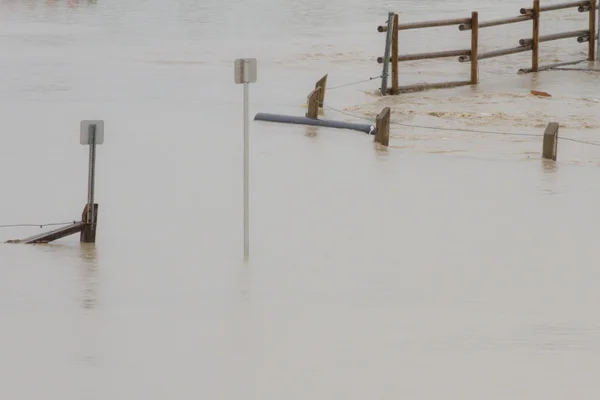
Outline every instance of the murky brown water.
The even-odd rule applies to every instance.
[[[540,161],[541,138],[430,130],[395,125],[390,150],[377,153],[370,137],[357,132],[260,123],[252,124],[251,261],[242,264],[242,88],[233,83],[232,60],[251,56],[259,59],[259,82],[251,86],[251,111],[303,115],[304,99],[318,78],[328,72],[330,87],[379,75],[384,38],[375,28],[385,21],[390,4],[382,1],[223,2],[211,1],[0,1],[0,93],[1,119],[0,176],[3,191],[0,224],[68,221],[79,217],[86,199],[87,149],[78,143],[81,119],[105,119],[107,139],[98,149],[97,200],[101,206],[97,245],[81,247],[76,236],[45,246],[2,245],[0,251],[0,399],[168,399],[173,398],[250,399],[593,399],[600,394],[600,333],[597,248],[600,148],[561,140],[557,164]],[[329,91],[326,103],[369,120],[384,106],[391,106],[396,123],[507,132],[541,134],[547,122],[560,121],[562,136],[598,142],[598,73],[554,72],[518,76],[516,69],[529,66],[529,53],[480,61],[481,85],[383,98],[376,96],[378,80]],[[469,16],[472,9],[480,10],[480,20],[516,15],[523,2],[420,1],[398,3],[402,21]],[[468,32],[447,28],[401,34],[403,53],[469,46]],[[448,61],[401,64],[401,84],[468,77],[468,65]],[[515,45],[530,34],[530,23],[482,30],[481,51]],[[542,44],[542,63],[583,59],[588,46],[571,39]],[[550,13],[542,23],[543,33],[586,29],[586,16],[573,11]],[[40,232],[35,228],[0,229],[1,241]],[[325,117],[353,121],[352,117],[326,109]],[[550,100],[529,95],[531,88],[552,93]]]

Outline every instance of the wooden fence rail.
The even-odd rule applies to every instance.
[[[387,25],[381,25],[376,29],[380,32],[387,32],[386,39],[386,50],[384,56],[377,58],[377,62],[384,65],[383,69],[381,91],[382,95],[436,88],[445,88],[473,84],[477,84],[479,80],[478,71],[479,60],[532,51],[531,69],[520,69],[519,72],[537,72],[548,69],[552,66],[539,67],[539,43],[569,38],[576,38],[579,43],[588,42],[588,60],[593,61],[596,56],[596,42],[597,38],[596,27],[596,0],[585,0],[544,6],[540,6],[540,0],[533,0],[532,8],[521,8],[520,16],[504,18],[481,22],[477,12],[472,12],[471,18],[461,18],[398,24],[398,14],[391,13]],[[398,55],[398,32],[405,30],[447,26],[458,25],[459,31],[471,31],[471,49],[450,50],[412,54]],[[470,80],[434,83],[422,83],[404,86],[399,86],[398,67],[398,62],[444,58],[457,56],[460,63],[471,62]],[[509,24],[518,23],[532,20],[532,38],[519,39],[519,47],[494,50],[479,54],[479,29]],[[565,9],[577,8],[578,12],[587,12],[589,16],[589,29],[540,36],[540,16],[542,12]],[[392,87],[388,89],[387,83],[389,62],[392,64]]]

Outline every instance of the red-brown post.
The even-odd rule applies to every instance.
[[[539,48],[539,39],[540,17],[540,4],[539,0],[534,0],[533,5],[533,19],[532,48],[532,72],[538,72]]]
[[[385,146],[389,146],[389,134],[390,126],[391,112],[389,107],[385,107],[377,117],[376,120],[376,134],[374,138],[374,141],[381,144]]]
[[[98,204],[95,203],[93,206],[92,220],[89,220],[90,215],[88,212],[88,204],[86,204],[82,213],[82,217],[83,227],[81,231],[80,238],[80,242],[87,243],[95,243],[96,237],[96,232],[98,212]]]
[[[589,7],[589,40],[588,61],[595,61],[595,54],[596,48],[595,44],[596,38],[596,0],[591,0]]]
[[[478,16],[478,12],[472,12],[471,23],[471,52],[470,56],[471,60],[471,74],[470,76],[471,80],[471,84],[476,85],[478,82],[478,35],[479,25]]]
[[[394,14],[393,24],[392,43],[392,54],[391,58],[392,68],[392,94],[398,94],[399,76],[398,62],[399,52],[399,45],[398,40],[399,32],[398,27],[399,19],[398,14]]]

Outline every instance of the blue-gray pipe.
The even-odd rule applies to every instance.
[[[344,129],[348,129],[360,131],[371,135],[375,135],[377,129],[373,125],[327,120],[312,119],[305,117],[289,116],[276,114],[262,113],[255,114],[254,120],[259,121],[263,121],[283,123],[306,125]]]

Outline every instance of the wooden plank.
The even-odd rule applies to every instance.
[[[399,34],[398,29],[399,18],[398,14],[394,14],[393,24],[392,41],[392,54],[391,58],[392,68],[392,94],[398,94],[399,76],[398,60],[399,46],[398,38]]]
[[[540,5],[539,0],[534,0],[533,5],[533,16],[532,39],[531,47],[532,49],[532,72],[538,72],[539,52],[539,34],[540,26],[539,22],[540,12]]]
[[[82,215],[83,226],[80,237],[80,242],[87,243],[95,243],[96,237],[96,231],[98,219],[98,205],[95,202],[93,212],[93,224],[91,221],[87,221],[88,215],[88,205],[86,204],[83,210]]]
[[[588,61],[594,61],[596,57],[596,48],[595,44],[596,38],[596,0],[594,0],[589,2],[589,34]]]
[[[390,126],[391,112],[389,107],[385,107],[377,116],[376,121],[376,132],[374,140],[377,143],[379,143],[385,146],[389,146],[389,134]]]
[[[497,26],[521,22],[528,21],[532,19],[532,15],[525,15],[523,16],[505,18],[483,22],[479,22],[479,29],[484,28]],[[469,23],[459,25],[459,31],[471,30],[473,26]]]
[[[58,228],[49,232],[39,234],[20,240],[10,240],[6,243],[20,243],[27,244],[44,243],[48,243],[65,237],[79,232],[83,229],[83,222],[79,221],[69,225]]]
[[[402,24],[398,25],[398,30],[405,30],[425,28],[434,27],[438,27],[463,24],[468,24],[471,20],[468,18],[456,18],[458,19],[436,20],[434,21],[418,22]],[[378,32],[386,32],[388,28],[386,25],[382,25],[377,28]]]
[[[541,7],[539,11],[542,12],[552,11],[564,9],[577,7],[586,6],[590,4],[589,0],[579,1],[566,3],[562,3]],[[523,14],[527,14],[532,13],[533,9],[521,8],[520,13]]]
[[[404,62],[409,61],[431,59],[442,58],[459,56],[464,55],[469,55],[471,50],[469,49],[462,50],[456,50],[435,52],[423,53],[399,56],[397,60],[400,62]],[[383,61],[383,58],[379,57],[377,60],[380,65]]]
[[[321,89],[322,88],[318,87],[311,92],[308,97],[308,112],[304,115],[308,118],[314,119],[318,119],[319,103],[319,98]]]
[[[556,161],[557,157],[557,150],[558,136],[559,124],[555,122],[552,122],[547,125],[543,138],[543,143],[542,158]]]
[[[430,89],[440,89],[457,87],[462,86],[471,85],[471,81],[469,80],[467,81],[453,81],[449,82],[429,83],[421,83],[412,85],[402,86],[398,87],[399,93],[404,93],[422,91]]]
[[[573,31],[554,34],[539,36],[539,41],[540,43],[544,42],[557,40],[575,37],[585,36],[589,35],[589,31],[585,30],[579,30],[577,31]],[[522,46],[532,45],[532,39],[520,39],[518,43]]]
[[[478,12],[472,12],[471,23],[471,51],[470,55],[471,61],[471,70],[470,74],[471,82],[474,85],[478,83],[478,51],[479,31]]]
[[[319,108],[323,108],[324,104],[327,80],[328,74],[325,74],[320,80],[316,82],[315,87],[315,89],[320,88],[318,99],[319,104]]]
[[[580,60],[578,61],[574,61],[557,63],[553,64],[546,65],[538,68],[538,72],[552,69],[563,66],[570,65],[574,65],[588,60]],[[519,74],[530,73],[533,71],[529,68],[527,69],[520,69],[518,72]]]
[[[532,46],[522,46],[514,48],[498,50],[480,54],[478,56],[479,60],[497,57],[507,55],[528,51],[532,51]],[[459,58],[459,62],[465,62],[470,61],[470,58],[463,59]]]

